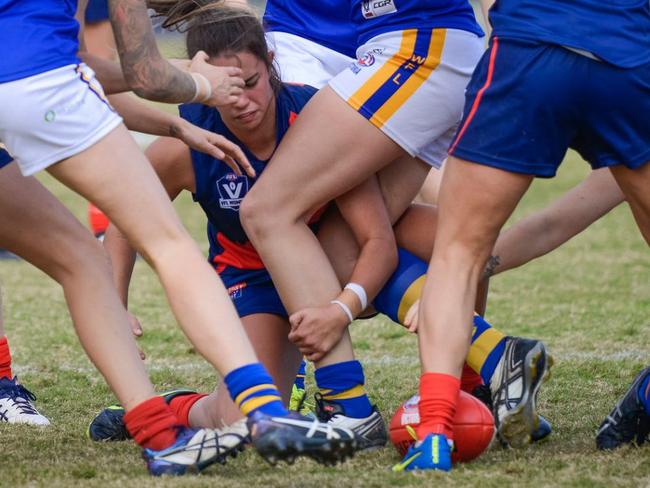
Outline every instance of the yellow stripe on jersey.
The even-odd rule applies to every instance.
[[[426,57],[424,60],[421,56],[411,55],[411,62],[417,67],[410,77],[400,87],[373,115],[370,120],[376,127],[381,128],[390,118],[417,90],[429,77],[434,70],[439,66],[445,42],[446,34],[446,29],[433,29]],[[395,83],[399,84],[399,79],[393,79]]]
[[[282,402],[282,398],[277,395],[266,395],[264,396],[254,397],[242,403],[239,407],[241,412],[245,415],[247,415],[254,410],[262,406],[275,401],[279,401]]]
[[[362,396],[366,394],[364,387],[362,385],[358,385],[350,389],[337,394],[331,395],[326,394],[321,392],[323,399],[328,400],[342,400],[356,398]]]
[[[273,384],[260,384],[253,387],[247,389],[240,393],[235,399],[235,404],[239,405],[245,398],[259,391],[264,390],[273,390],[277,392],[277,387]]]
[[[501,332],[495,329],[491,328],[486,330],[471,344],[466,361],[470,368],[479,374],[481,370],[489,355],[500,341],[506,336]]]
[[[402,32],[402,38],[399,51],[395,54],[348,99],[349,105],[357,110],[387,81],[391,78],[407,58],[408,59],[413,56],[417,34],[417,29],[409,29]]]
[[[400,324],[403,324],[408,311],[415,302],[421,297],[422,291],[426,277],[426,275],[422,275],[413,282],[411,283],[402,297],[398,308],[397,317]]]

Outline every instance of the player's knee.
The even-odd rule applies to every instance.
[[[271,206],[262,201],[262,199],[258,197],[256,193],[252,192],[243,199],[239,210],[240,220],[249,238],[253,241],[264,236],[273,225],[273,212],[271,212]]]

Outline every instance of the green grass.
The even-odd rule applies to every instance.
[[[650,342],[650,271],[648,252],[625,206],[621,206],[573,241],[548,256],[493,280],[487,319],[509,333],[543,338],[557,361],[551,380],[541,392],[541,412],[551,420],[555,429],[550,441],[521,451],[492,449],[475,462],[456,467],[452,474],[396,475],[387,469],[399,459],[392,447],[358,456],[352,461],[334,468],[322,468],[306,460],[289,467],[270,468],[253,451],[199,476],[175,480],[153,480],[148,477],[134,444],[96,444],[85,439],[85,428],[95,412],[115,399],[82,352],[74,335],[60,289],[41,273],[22,262],[0,262],[7,329],[20,379],[39,396],[38,407],[52,419],[53,427],[46,429],[0,425],[0,486],[260,486],[419,486],[442,482],[451,486],[630,486],[650,486],[650,448],[624,449],[616,453],[600,454],[594,447],[594,430],[637,371],[650,362],[647,346]],[[140,317],[146,332],[140,343],[149,356],[146,363],[159,389],[181,385],[209,391],[219,381],[178,331],[153,274],[140,261],[136,270],[131,301],[133,311]],[[360,359],[365,363],[370,394],[388,419],[402,400],[416,392],[419,371],[415,339],[384,318],[355,323],[353,333]],[[516,213],[515,219],[539,209],[584,177],[588,169],[572,155],[556,180],[536,182]],[[188,198],[182,198],[176,205],[193,235],[205,249],[204,218]],[[47,178],[46,182],[80,218],[86,213],[83,202]]]

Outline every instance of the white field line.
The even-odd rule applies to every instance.
[[[584,362],[588,361],[607,362],[636,361],[650,364],[650,350],[636,350],[621,351],[609,353],[601,353],[585,351],[561,352],[550,351],[556,361],[556,366],[562,367],[562,361],[575,362]],[[195,362],[173,362],[165,363],[161,361],[152,361],[146,367],[149,372],[163,372],[167,371],[182,372],[204,372],[210,375],[213,370],[207,363]],[[419,360],[415,355],[408,355],[392,356],[387,355],[379,357],[362,359],[362,363],[367,366],[410,366],[417,365]],[[57,369],[61,371],[67,371],[82,374],[93,374],[97,371],[91,366],[66,364],[60,364]],[[27,365],[16,365],[12,368],[19,374],[33,374],[43,372],[39,368]]]

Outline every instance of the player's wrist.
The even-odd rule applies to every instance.
[[[192,72],[188,74],[190,74],[194,82],[195,86],[195,92],[193,98],[187,103],[203,103],[207,101],[211,98],[212,94],[212,88],[209,81],[205,76],[200,73],[196,72]]]

